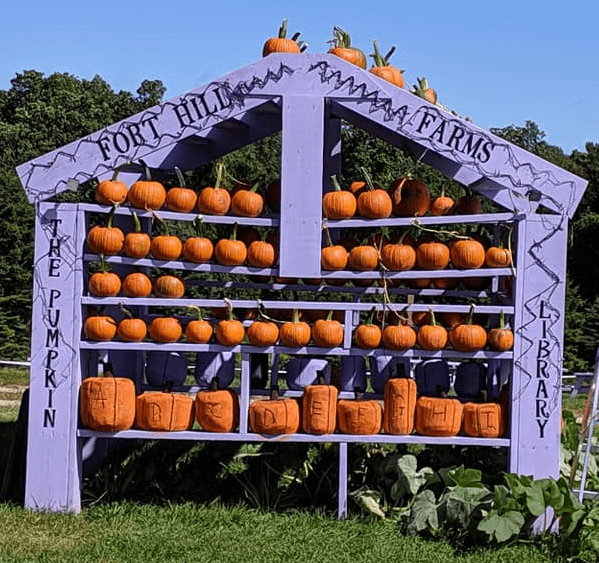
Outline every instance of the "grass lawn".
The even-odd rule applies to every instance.
[[[84,510],[80,515],[48,514],[35,513],[0,504],[0,563],[35,561],[68,563],[115,562],[203,562],[218,563],[283,562],[420,563],[462,562],[467,563],[515,562],[522,563],[555,563],[556,559],[533,545],[509,547],[457,555],[447,543],[399,535],[395,523],[387,521],[368,521],[352,519],[340,522],[328,516],[297,513],[290,515],[269,514],[238,507],[196,507],[188,504],[163,508],[121,504]]]

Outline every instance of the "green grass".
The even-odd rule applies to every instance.
[[[496,562],[541,563],[556,562],[555,557],[533,544],[458,554],[446,543],[399,535],[396,525],[390,521],[338,520],[326,516],[301,513],[286,515],[267,514],[238,507],[199,507],[188,504],[163,508],[120,504],[84,510],[80,515],[36,513],[0,504],[0,563],[37,561],[66,563],[109,562],[129,563],[140,562],[202,562],[219,563],[286,562],[409,563],[487,563]]]

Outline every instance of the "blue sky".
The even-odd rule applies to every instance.
[[[350,32],[353,45],[371,54],[373,38],[385,53],[392,44],[398,47],[390,62],[405,70],[406,84],[413,84],[419,76],[426,76],[439,93],[439,101],[486,129],[534,121],[546,134],[547,142],[560,146],[568,155],[573,149],[583,150],[587,141],[599,143],[599,3],[595,0],[572,0],[566,3],[530,0],[491,2],[477,1],[375,2],[349,0],[255,1],[235,0],[77,0],[3,0],[0,25],[0,89],[10,89],[10,80],[23,70],[34,69],[45,73],[66,72],[88,80],[99,74],[115,90],[136,91],[143,79],[161,79],[167,88],[166,98],[177,96],[260,59],[263,41],[276,34],[283,18],[288,18],[290,32],[301,31],[311,53],[326,52],[334,24]]]

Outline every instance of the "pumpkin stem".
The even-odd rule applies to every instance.
[[[186,183],[183,175],[182,172],[178,166],[175,166],[174,168],[179,184],[180,187],[185,187]]]
[[[325,385],[326,383],[326,379],[324,374],[324,370],[321,369],[317,371],[317,384],[320,385]]]
[[[102,377],[114,377],[112,363],[108,362],[102,362],[99,367],[101,366]]]
[[[328,43],[332,43],[334,47],[351,48],[351,39],[349,34],[339,26],[334,26],[333,29],[334,38]]]
[[[210,390],[211,390],[215,391],[218,390],[219,385],[219,381],[218,376],[214,376],[216,377],[213,377],[210,383]]]
[[[328,246],[334,246],[334,243],[332,239],[328,228],[325,223],[325,225],[323,227],[325,234]]]
[[[144,168],[145,178],[147,180],[152,180],[151,172],[149,167],[144,160],[140,159],[140,162],[143,168]]]
[[[299,40],[298,45],[300,48],[300,53],[302,53],[306,51],[310,44],[304,41],[300,41]]]
[[[429,308],[430,318],[430,323],[428,323],[432,326],[437,326],[436,318],[434,312],[432,308],[430,310]]]
[[[500,329],[504,329],[505,327],[505,317],[503,309],[500,310],[499,323],[499,327]]]
[[[160,223],[163,228],[166,235],[166,236],[170,236],[169,230],[167,222],[155,213],[155,211],[152,211],[152,214],[155,219]]]
[[[468,315],[465,324],[467,324],[471,325],[473,322],[473,317],[475,306],[476,305],[472,304],[471,303]]]
[[[131,319],[134,317],[133,316],[132,312],[123,305],[123,303],[119,302],[119,307],[120,309],[127,318]]]
[[[141,223],[138,216],[136,212],[132,210],[132,214],[134,223],[134,229],[135,233],[141,233],[142,231]]]
[[[99,257],[100,257],[99,268],[101,272],[106,273],[112,270],[105,260],[104,254],[100,254]]]
[[[197,318],[199,321],[203,321],[203,316],[202,311],[200,307],[195,305],[187,305],[186,309],[187,308],[196,312]]]
[[[288,21],[287,18],[284,18],[278,32],[278,38],[282,38],[282,39],[286,38],[287,32]]]
[[[270,399],[272,400],[276,400],[280,398],[279,388],[278,385],[274,384],[272,386],[271,384],[270,395]]]
[[[225,172],[225,167],[223,163],[219,162],[217,165],[217,173],[215,186],[214,186],[216,190],[220,189],[223,178],[223,176]]]
[[[419,219],[415,218],[410,221],[410,224],[420,230],[437,234],[442,234],[450,236],[454,238],[464,240],[468,240],[472,238],[471,236],[461,234],[457,231],[450,231],[442,229],[435,229],[423,226]]]
[[[362,387],[357,386],[355,387],[354,388],[354,396],[355,400],[359,400],[362,399],[364,391]]]
[[[237,231],[238,225],[235,221],[233,229],[230,239],[230,240],[235,241],[237,236]]]
[[[257,310],[259,318],[260,318],[277,323],[280,322],[280,321],[271,317],[267,315],[265,306],[264,306],[263,302],[259,299],[257,301]]]
[[[233,307],[231,301],[227,298],[223,298],[223,302],[224,302],[227,309],[228,319],[229,320],[234,320],[234,314]]]
[[[376,307],[372,307],[367,318],[367,320],[366,324],[369,325],[373,325],[374,323],[374,317],[376,313]]]
[[[331,182],[335,191],[342,191],[342,189],[338,181],[336,174],[334,174],[330,176]]]
[[[116,210],[119,205],[118,203],[114,203],[108,216],[107,223],[106,221],[106,226],[107,228],[111,228],[113,224],[113,220],[114,216]]]
[[[371,178],[369,174],[365,168],[361,166],[360,169],[361,170],[365,180],[369,189],[369,190],[374,191],[375,189]]]
[[[202,227],[203,222],[202,217],[203,216],[199,215],[194,219],[193,223],[194,229],[198,237],[202,237],[203,230]]]
[[[299,312],[297,308],[294,308],[293,311],[292,322],[294,323],[298,323],[300,322],[299,317]]]

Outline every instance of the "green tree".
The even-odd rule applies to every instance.
[[[102,78],[96,76],[91,80],[83,80],[66,73],[55,73],[48,76],[34,70],[27,70],[11,79],[11,89],[0,91],[0,196],[3,202],[0,213],[0,358],[23,359],[27,357],[29,347],[28,326],[30,315],[32,282],[34,209],[28,202],[15,172],[15,167],[20,164],[84,136],[160,102],[166,90],[160,81],[143,81],[136,95],[125,91],[114,92]]]

